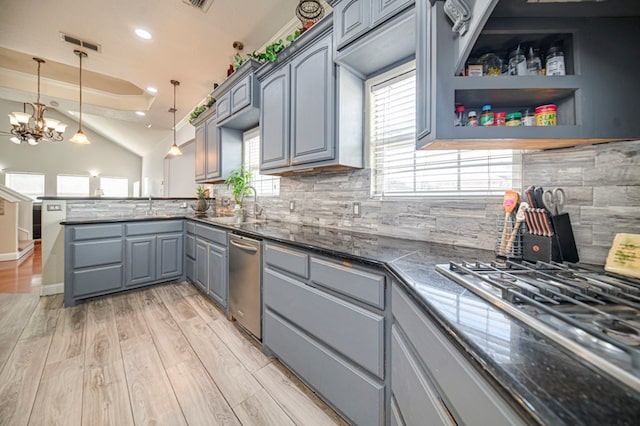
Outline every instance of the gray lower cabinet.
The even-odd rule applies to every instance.
[[[471,364],[443,333],[422,311],[398,283],[392,283],[392,309],[394,321],[392,326],[391,349],[391,415],[392,423],[402,425],[414,425],[418,424],[439,425],[472,424],[485,425],[517,425],[525,423],[483,376],[479,374]]]
[[[227,308],[228,296],[228,259],[227,232],[221,229],[212,226],[201,224],[195,224],[194,246],[193,255],[185,255],[186,263],[193,262],[193,276],[188,278],[203,292],[223,307]]]
[[[82,224],[65,226],[65,273],[64,294],[65,306],[73,306],[78,301],[92,297],[113,293],[140,286],[181,278],[183,274],[183,220],[167,220],[165,221],[146,221],[111,224]]]
[[[274,354],[351,422],[364,425],[386,424],[387,418],[386,402],[388,398],[388,359],[384,358],[389,331],[384,295],[380,299],[384,302],[379,310],[361,300],[371,299],[370,294],[377,294],[380,285],[385,292],[385,274],[356,265],[349,266],[296,249],[270,243],[264,245],[263,274],[263,344],[267,352]],[[357,281],[361,275],[371,279],[368,283],[374,291],[358,286],[365,281]]]
[[[187,227],[186,225],[187,232],[185,236],[185,274],[187,279],[193,282],[195,281],[196,263],[196,248],[195,225],[191,222],[187,222]]]

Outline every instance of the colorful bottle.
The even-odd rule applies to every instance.
[[[489,104],[487,104],[482,107],[482,112],[480,117],[479,124],[481,126],[493,126],[494,124],[494,114],[492,110],[492,106]]]

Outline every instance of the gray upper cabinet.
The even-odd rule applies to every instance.
[[[626,54],[616,47],[622,45],[619,41],[640,37],[640,4],[615,0],[604,2],[582,2],[577,4],[531,3],[508,0],[477,0],[469,3],[470,18],[463,34],[451,30],[455,24],[446,16],[444,2],[417,0],[416,15],[417,141],[417,149],[544,149],[640,138],[640,122],[636,117],[632,94],[640,94],[640,81],[632,70],[640,66],[640,57]],[[544,55],[551,45],[562,45],[566,75],[559,76],[531,75],[465,76],[465,68],[469,58],[477,60],[484,53],[493,52],[506,61],[509,53],[519,45],[526,47],[536,47]],[[490,104],[494,112],[535,111],[536,107],[549,104],[557,105],[557,126],[494,126],[476,127],[454,126],[454,108],[463,104],[466,112],[475,111],[480,115],[483,104]],[[615,17],[610,11],[617,7]]]
[[[349,70],[341,70],[333,64],[333,39],[331,14],[317,23],[279,54],[278,62],[263,65],[255,74],[260,82],[262,103],[260,115],[261,148],[260,169],[263,174],[277,174],[300,173],[318,168],[351,168],[363,166],[363,140],[362,135],[363,121],[358,119],[362,114],[364,84],[361,80],[353,79]],[[334,126],[340,122],[340,129]]]
[[[290,70],[291,74],[291,133],[293,140],[291,157],[292,165],[334,159],[333,119],[334,85],[334,68],[332,58],[332,38],[330,34],[307,49],[292,61]]]
[[[252,100],[253,91],[254,83],[254,78],[253,73],[245,77],[239,82],[231,88],[229,92],[231,96],[231,106],[230,104],[231,113],[237,113],[245,107],[251,104]]]
[[[337,49],[341,48],[369,30],[371,22],[371,6],[372,0],[343,0],[334,8],[334,32],[336,39]]]
[[[195,130],[195,179],[198,181],[206,179],[206,149],[205,130],[204,123],[203,125],[197,126]]]
[[[219,120],[223,120],[228,117],[231,113],[231,92],[227,92],[219,98],[217,99],[216,104],[216,113]]]
[[[290,120],[289,109],[289,67],[284,67],[272,74],[262,82],[261,87],[262,106],[261,111],[260,127],[261,139],[260,166],[262,170],[287,167],[289,163],[289,124]]]
[[[208,181],[221,177],[221,153],[220,140],[217,127],[217,116],[206,121],[205,125],[206,131],[206,180]]]
[[[412,3],[415,0],[371,0],[372,4],[371,17],[372,27],[378,26],[377,25],[396,14],[406,6]]]

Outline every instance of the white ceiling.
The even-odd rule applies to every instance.
[[[58,102],[58,110],[65,115],[78,111],[78,87],[55,70],[73,67],[77,73],[78,57],[73,54],[75,46],[61,40],[60,31],[102,45],[102,53],[87,50],[89,57],[83,61],[83,83],[88,76],[99,80],[132,84],[135,94],[112,93],[89,86],[83,92],[83,123],[104,136],[142,156],[151,151],[156,144],[171,132],[174,117],[168,111],[173,102],[173,87],[170,83],[171,78],[180,81],[177,91],[177,121],[181,120],[213,90],[213,84],[222,82],[236,49],[231,46],[235,40],[243,41],[245,55],[259,48],[294,18],[298,0],[215,0],[206,14],[179,0],[44,0],[0,0],[0,48],[25,54],[21,70],[0,54],[0,97],[20,102],[35,102],[37,65],[34,61],[30,71],[22,70],[33,55],[43,58],[41,91],[43,103]],[[147,29],[154,37],[150,40],[139,39],[133,32],[136,28]],[[155,95],[145,92],[147,86],[155,86],[160,91]],[[76,130],[71,124],[64,137],[68,140]],[[0,130],[8,130],[10,123],[0,120]],[[146,111],[144,118],[134,114],[137,109]],[[146,123],[152,124],[150,130],[145,127]]]

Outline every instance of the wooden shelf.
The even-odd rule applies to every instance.
[[[555,138],[551,139],[525,139],[521,138],[517,139],[500,138],[482,139],[467,139],[439,139],[429,143],[420,148],[423,150],[479,150],[502,149],[529,150],[534,150],[553,149],[584,145],[603,143],[624,140],[620,139],[613,140],[609,139],[559,139]]]

